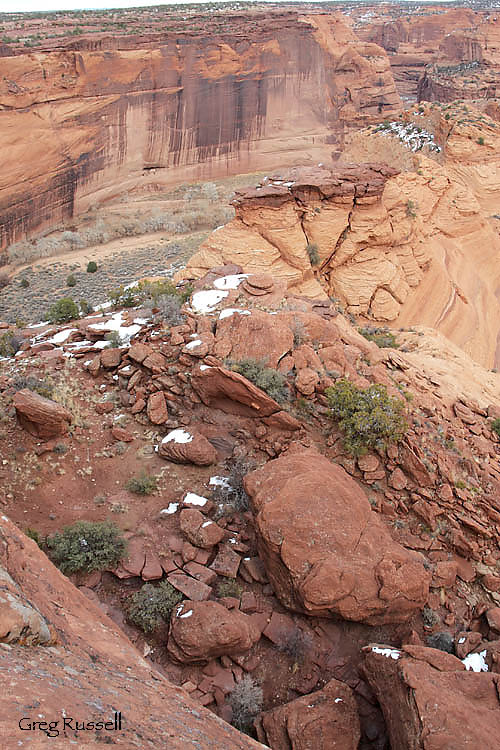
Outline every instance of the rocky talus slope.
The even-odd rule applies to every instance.
[[[317,300],[336,297],[348,313],[365,320],[388,322],[395,326],[423,325],[440,331],[484,366],[498,366],[499,268],[497,260],[500,249],[497,221],[491,216],[499,200],[497,123],[465,104],[445,109],[435,105],[416,107],[401,118],[362,134],[365,145],[373,138],[397,156],[398,150],[414,159],[412,171],[402,171],[379,164],[339,164],[312,169],[298,168],[273,174],[255,188],[237,193],[235,201],[236,219],[214,232],[201,246],[178,278],[199,278],[214,264],[236,262],[247,272],[269,272],[283,279],[293,292]]]
[[[500,415],[500,375],[483,370],[458,349],[431,350],[416,332],[401,333],[401,349],[381,348],[361,335],[329,300],[307,300],[292,293],[278,276],[246,273],[235,264],[211,269],[197,282],[178,326],[140,308],[96,314],[61,327],[27,328],[18,356],[1,362],[0,397],[5,428],[0,440],[2,478],[1,561],[4,570],[0,652],[12,686],[2,701],[2,732],[11,739],[19,717],[32,709],[47,717],[74,709],[94,715],[120,709],[131,727],[114,742],[147,748],[162,739],[172,747],[258,747],[201,707],[233,721],[232,690],[249,676],[263,687],[263,705],[255,724],[255,735],[274,750],[313,746],[365,750],[391,748],[497,747],[500,656],[500,439],[491,426]],[[127,555],[114,569],[73,579],[76,589],[8,519],[46,534],[75,519],[106,519],[110,511],[129,539]],[[329,412],[328,390],[344,376],[360,389],[379,383],[401,402],[407,427],[400,441],[356,456],[347,451],[343,432]],[[126,621],[127,601],[142,581],[168,580],[183,599],[173,610],[170,625],[155,636],[140,634]],[[241,461],[249,508],[227,510],[213,487],[233,481],[230,467]],[[147,498],[121,489],[130,472],[144,467],[158,477],[158,491]],[[246,377],[242,362],[252,357],[275,369],[270,394]],[[114,329],[126,339],[121,347],[105,348],[104,335]],[[102,610],[122,626],[144,654],[143,660]],[[61,380],[73,390],[60,408]],[[50,396],[34,393],[33,387],[53,384]]]
[[[19,48],[2,57],[2,78],[0,84],[0,149],[4,166],[0,180],[0,248],[72,218],[104,198],[134,189],[268,169],[284,164],[320,162],[341,145],[345,130],[397,111],[400,105],[385,50],[358,39],[339,16],[306,16],[290,12],[251,13],[251,17],[230,14],[222,25],[217,17],[197,27],[159,33],[92,40],[70,38],[42,51]]]

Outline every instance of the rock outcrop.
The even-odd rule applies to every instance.
[[[389,322],[397,328],[419,324],[439,330],[484,366],[492,368],[500,362],[497,324],[484,325],[483,309],[489,309],[489,320],[500,320],[498,258],[500,239],[491,218],[500,197],[498,148],[499,144],[496,123],[470,107],[465,115],[458,106],[447,112],[434,105],[413,109],[386,128],[378,128],[378,132],[363,131],[364,141],[392,148],[417,160],[409,172],[374,164],[339,164],[334,167],[298,168],[277,173],[253,189],[238,192],[234,202],[237,217],[214,233],[201,245],[179,277],[200,278],[214,265],[237,263],[246,273],[268,272],[284,280],[290,292],[313,299],[336,298],[348,312],[365,321]],[[424,141],[419,133],[427,128],[433,134],[429,140],[442,164],[423,155]]]
[[[61,405],[28,389],[21,389],[15,395],[13,401],[19,423],[30,433],[42,439],[47,439],[65,434],[68,430],[69,426],[73,419],[72,414]]]
[[[313,748],[317,750],[357,750],[360,738],[359,719],[355,699],[352,691],[346,684],[336,680],[332,680],[322,689],[271,710],[262,713],[258,721],[258,735],[260,740],[266,743],[274,750],[308,750]]]
[[[129,640],[104,613],[51,564],[39,547],[4,516],[0,520],[0,564],[5,572],[1,577],[24,601],[14,608],[19,612],[29,604],[38,621],[35,626],[32,614],[20,639],[9,638],[3,626],[0,639],[10,641],[0,651],[0,673],[5,684],[9,681],[11,688],[3,697],[0,708],[0,744],[6,748],[26,739],[26,734],[18,727],[22,717],[30,717],[31,722],[44,720],[57,722],[58,734],[49,740],[56,747],[68,747],[71,743],[86,744],[88,740],[106,741],[111,738],[109,731],[87,732],[76,731],[75,726],[63,729],[63,717],[78,717],[78,721],[112,721],[116,710],[122,711],[122,730],[113,733],[113,744],[126,748],[157,748],[159,743],[178,750],[189,748],[214,748],[247,750],[263,746],[233,729],[204,708],[194,703],[183,690],[169,683],[153,666],[140,656]],[[43,731],[31,733],[33,747],[42,747],[47,738]],[[28,635],[36,630],[39,634],[33,641]],[[8,611],[2,606],[2,624]],[[49,641],[46,636],[47,627],[52,633]],[[48,645],[20,645],[24,642]],[[36,700],[36,708],[29,708]]]
[[[372,624],[403,622],[426,603],[430,578],[420,557],[409,552],[393,541],[377,515],[372,510],[364,493],[340,466],[333,464],[315,451],[299,448],[284,455],[245,477],[245,488],[251,499],[255,520],[259,551],[275,593],[285,606],[296,611],[318,616],[339,615],[345,619]]]
[[[364,665],[364,671],[381,705],[389,731],[392,747],[399,748],[436,750],[448,747],[460,750],[476,747],[500,748],[499,734],[500,730],[500,675],[466,670],[465,666],[458,658],[433,649],[407,646],[400,650],[378,645],[367,648]]]
[[[376,120],[380,112],[393,115],[400,106],[385,51],[374,44],[359,41],[340,16],[305,16],[293,12],[226,16],[224,26],[208,16],[202,30],[189,27],[150,36],[117,37],[111,40],[73,40],[63,48],[40,51],[18,49],[15,56],[2,57],[3,78],[0,84],[0,148],[4,166],[0,180],[0,248],[78,215],[99,199],[149,183],[157,187],[179,181],[276,168],[280,164],[315,163],[329,157],[334,142],[342,142],[344,130]]]
[[[170,655],[175,659],[183,663],[203,663],[212,658],[225,655],[237,655],[249,650],[253,644],[259,640],[261,632],[250,617],[237,610],[229,610],[220,603],[211,601],[184,601],[172,614],[167,648]]]

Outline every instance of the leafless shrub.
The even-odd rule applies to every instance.
[[[255,718],[262,710],[263,698],[263,693],[262,689],[249,675],[245,675],[235,688],[229,695],[228,702],[232,710],[232,718],[231,723],[239,730],[245,732],[249,732]]]

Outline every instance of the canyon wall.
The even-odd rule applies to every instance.
[[[184,275],[197,278],[213,266],[234,262],[250,273],[264,271],[283,278],[296,294],[314,298],[334,297],[360,321],[390,322],[392,326],[424,325],[440,331],[485,367],[498,367],[500,360],[500,289],[498,221],[491,218],[500,197],[498,136],[495,123],[471,108],[466,115],[460,107],[440,114],[434,104],[414,111],[413,118],[419,127],[436,118],[436,132],[444,150],[442,165],[419,153],[414,171],[400,172],[382,165],[370,164],[352,165],[339,163],[335,168],[300,168],[281,172],[253,189],[236,194],[236,219],[212,234],[190,260]],[[386,136],[405,149],[405,136]],[[365,130],[365,140],[371,138],[369,129]]]
[[[0,248],[72,217],[105,198],[134,188],[268,169],[282,164],[319,162],[341,148],[344,130],[395,112],[400,104],[385,51],[373,44],[360,41],[338,16],[303,17],[288,12],[271,16],[253,16],[252,23],[228,22],[226,31],[215,36],[206,31],[89,41],[75,40],[63,48],[2,57],[0,84],[0,151],[4,163],[0,180]]]

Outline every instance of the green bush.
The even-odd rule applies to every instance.
[[[311,265],[315,266],[319,265],[320,261],[320,257],[318,247],[316,243],[310,243],[306,246],[306,250],[308,254]]]
[[[412,218],[416,218],[417,214],[416,211],[417,207],[417,203],[414,201],[410,199],[408,199],[406,205],[406,214],[407,216]]]
[[[407,427],[404,415],[404,402],[398,399],[390,397],[387,393],[386,387],[381,385],[372,385],[365,389],[360,389],[347,379],[341,378],[333,387],[327,388],[325,392],[331,411],[332,417],[339,422],[339,426],[344,433],[344,446],[353,455],[359,456],[366,453],[368,449],[385,449],[388,444],[396,442],[402,439]]]
[[[23,339],[13,331],[7,331],[0,335],[0,357],[13,357],[20,348],[23,342]]]
[[[491,426],[492,431],[494,431],[500,439],[500,418],[497,418],[492,421]]]
[[[141,589],[130,597],[130,604],[128,610],[128,619],[146,632],[152,632],[164,622],[168,622],[173,608],[181,601],[183,597],[181,593],[174,588],[168,581],[163,581],[157,586],[148,583],[142,586]]]
[[[87,273],[95,273],[97,270],[97,263],[94,261],[89,261],[89,262],[87,265],[87,270],[86,268]]]
[[[227,363],[231,370],[240,374],[265,392],[272,398],[279,403],[289,400],[290,395],[287,385],[286,378],[276,370],[266,367],[264,361],[259,361],[253,358],[249,358],[236,362],[230,362]]]
[[[124,557],[126,550],[126,544],[120,530],[114,524],[107,522],[78,521],[47,538],[47,545],[50,556],[63,573],[73,573],[78,571],[89,572],[116,567],[119,561]]]
[[[477,143],[480,145],[485,145],[484,136],[483,138],[482,136],[477,139]]]
[[[25,289],[29,287],[30,285],[29,279],[23,278],[20,283],[21,287]]]
[[[48,319],[52,323],[64,323],[79,318],[79,309],[77,304],[71,297],[66,297],[59,300],[51,306],[47,314]]]
[[[74,275],[69,275],[66,282],[67,286],[72,287],[76,286],[77,281]]]
[[[139,476],[133,477],[127,482],[126,487],[130,492],[141,495],[148,495],[153,493],[157,488],[157,481],[155,475],[149,475],[143,471]]]
[[[400,348],[396,341],[395,335],[386,328],[380,328],[366,327],[364,328],[359,328],[358,331],[364,338],[377,344],[378,348]]]

